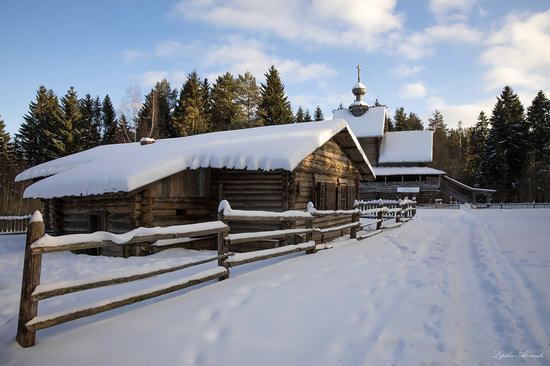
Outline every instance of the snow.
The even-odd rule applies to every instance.
[[[361,90],[365,90],[367,89],[365,85],[363,83],[359,82],[358,82],[353,86],[352,90],[356,90],[360,89]]]
[[[389,132],[385,133],[381,145],[379,163],[394,163],[417,162],[432,162],[433,131],[400,131],[398,132]]]
[[[416,166],[418,167],[375,167],[373,168],[377,176],[382,176],[405,175],[442,175],[446,174],[445,172],[440,170],[428,167]]]
[[[387,112],[386,107],[382,106],[375,107],[371,107],[362,115],[356,118],[349,109],[333,110],[333,119],[336,120],[342,119],[346,121],[352,129],[353,133],[357,138],[374,137],[382,137],[384,134],[384,125]]]
[[[28,187],[24,193],[27,198],[46,198],[100,194],[111,192],[128,192],[186,169],[215,168],[258,170],[268,171],[278,169],[293,170],[303,159],[344,129],[349,128],[344,120],[332,120],[321,123],[315,122],[262,127],[204,134],[186,137],[158,140],[151,144],[141,146],[139,142],[99,146],[86,151],[64,157],[27,169],[16,177],[17,181],[46,177]],[[359,150],[362,151],[356,138],[352,136]],[[364,156],[365,163],[370,168],[367,158]]]
[[[183,235],[199,231],[214,230],[221,230],[229,227],[221,221],[213,221],[202,223],[170,226],[168,227],[151,227],[153,228],[140,227],[123,234],[114,234],[109,232],[101,231],[84,234],[74,234],[59,236],[51,236],[47,234],[32,244],[32,248],[47,248],[75,244],[79,243],[94,242],[111,241],[117,244],[123,244],[132,240],[133,238],[153,235],[166,234]]]
[[[38,222],[43,222],[43,218],[41,213],[39,212],[41,211],[36,210],[32,215],[30,219],[29,223]]]
[[[235,241],[245,239],[256,238],[260,239],[261,238],[269,238],[273,236],[288,235],[288,236],[305,234],[303,232],[309,229],[284,229],[282,230],[276,230],[266,231],[252,232],[233,234],[229,234],[226,236],[226,240],[231,241]]]
[[[23,215],[21,216],[0,216],[0,220],[12,221],[13,220],[20,220],[29,219],[33,216],[29,215]]]
[[[112,365],[276,365],[548,365],[550,334],[550,248],[548,244],[550,209],[474,210],[463,205],[461,210],[419,210],[416,218],[396,229],[381,231],[376,235],[360,241],[343,239],[331,243],[334,248],[306,256],[299,253],[233,268],[229,280],[209,283],[38,332],[36,347],[22,350],[15,342],[25,235],[0,236],[0,364],[7,366]],[[171,249],[148,257],[114,258],[59,253],[43,255],[43,283],[88,277],[92,273],[137,269],[163,262],[178,262],[191,251]],[[61,296],[40,302],[39,315],[46,315],[178,280],[187,276],[177,272],[146,280]],[[517,354],[525,351],[544,355],[539,359],[519,360],[497,359],[498,352]],[[215,262],[195,267],[189,275],[216,267]]]
[[[236,210],[232,209],[228,201],[223,199],[218,206],[218,212],[222,212],[227,219],[231,219],[231,217],[249,217],[272,218],[297,218],[295,219],[304,218],[311,218],[312,216],[309,212],[303,211],[293,210],[289,210],[282,212],[263,211],[259,210],[258,211],[250,210]]]

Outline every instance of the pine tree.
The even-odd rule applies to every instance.
[[[63,114],[59,106],[59,102],[57,97],[52,90],[47,90],[44,86],[40,86],[37,92],[36,101],[31,102],[29,106],[29,111],[24,117],[24,122],[22,123],[16,136],[18,145],[17,149],[22,152],[22,157],[29,165],[35,165],[66,155],[66,148],[65,141],[68,131],[65,130],[65,125],[63,121]]]
[[[258,126],[259,122],[258,121],[257,112],[260,99],[260,91],[255,78],[248,70],[244,75],[239,75],[237,80],[238,90],[237,103],[244,112],[246,119],[246,127]]]
[[[423,130],[424,128],[422,121],[415,113],[411,112],[410,112],[407,118],[406,123],[406,130]]]
[[[117,126],[116,113],[113,106],[110,98],[108,94],[104,97],[101,108],[101,122],[103,130],[102,141],[103,144],[112,144],[116,143],[115,137],[116,133]]]
[[[208,126],[208,131],[210,131],[212,124],[212,91],[209,82],[206,77],[201,84],[202,104],[202,110],[201,115],[205,118],[206,122],[206,126]]]
[[[295,122],[298,123],[304,122],[305,118],[305,116],[304,111],[301,105],[299,105],[299,106],[296,113],[295,118]]]
[[[242,108],[237,104],[238,92],[238,86],[237,82],[231,73],[227,72],[223,75],[218,77],[212,88],[212,129],[215,131],[221,131],[242,128],[246,127],[246,117]]]
[[[186,136],[204,133],[210,131],[210,126],[207,117],[205,107],[205,103],[209,97],[209,91],[203,89],[208,82],[202,83],[195,70],[188,77],[180,92],[173,115],[172,122],[179,136]]]
[[[11,140],[10,133],[6,132],[6,128],[5,123],[0,115],[0,166],[5,165],[10,160]]]
[[[529,139],[530,150],[532,151],[536,160],[540,160],[545,152],[545,148],[547,148],[550,141],[550,101],[541,89],[533,100],[531,106],[528,108],[527,117],[528,124],[530,128]]]
[[[403,131],[407,130],[407,115],[406,115],[404,107],[400,107],[396,109],[393,120],[394,124],[395,131]]]
[[[66,131],[67,131],[66,137],[64,140],[66,147],[66,154],[71,154],[80,151],[80,147],[82,143],[83,127],[83,120],[77,93],[72,85],[65,95],[61,99],[61,108],[63,112],[63,119]]]
[[[135,139],[132,133],[129,128],[128,124],[128,120],[126,116],[123,114],[121,114],[117,122],[117,126],[115,134],[115,143],[128,143],[134,141]]]
[[[388,114],[386,114],[385,119],[387,127],[387,131],[391,132],[394,131],[395,131],[395,126],[391,118]]]
[[[484,184],[481,172],[481,165],[484,154],[485,147],[487,142],[488,128],[489,121],[485,113],[481,111],[478,117],[476,125],[470,129],[471,131],[467,153],[465,173],[473,179],[475,185],[480,186]]]
[[[266,83],[261,85],[261,92],[260,90],[261,99],[259,107],[259,115],[264,125],[274,125],[292,123],[293,115],[290,104],[285,93],[284,86],[280,78],[279,73],[272,65],[266,74]]]
[[[159,138],[174,137],[178,136],[177,127],[173,125],[172,112],[176,105],[177,91],[171,89],[170,83],[165,79],[156,83],[155,87],[145,96],[144,102],[138,114],[138,138],[145,137]]]
[[[101,103],[98,96],[96,98],[92,98],[90,94],[86,94],[79,102],[79,106],[82,117],[80,140],[78,144],[80,150],[85,150],[97,146],[101,144]]]
[[[506,86],[498,98],[490,120],[491,128],[489,132],[484,156],[483,177],[491,186],[496,187],[498,198],[505,200],[512,199],[518,199],[520,177],[523,170],[526,158],[527,138],[528,129],[524,116],[524,109],[518,97],[509,86]]]
[[[309,109],[306,109],[306,111],[304,117],[304,122],[311,122],[312,120],[311,113],[310,115]]]
[[[320,121],[324,120],[324,116],[321,108],[319,107],[321,106],[317,106],[314,112],[314,120],[316,121]]]
[[[443,116],[439,110],[435,110],[431,118],[428,119],[428,130],[434,131],[433,138],[433,158],[432,162],[434,166],[440,169],[445,170],[450,168],[449,157],[449,152],[447,144],[447,134],[448,132],[447,127],[444,121]]]

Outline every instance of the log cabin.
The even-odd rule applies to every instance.
[[[376,178],[372,168],[358,141],[346,122],[342,120],[261,127],[158,140],[146,139],[140,142],[100,146],[35,166],[18,175],[15,180],[33,183],[25,190],[24,197],[42,199],[46,227],[56,235],[91,232],[103,230],[115,233],[123,233],[140,226],[151,227],[203,222],[216,219],[218,203],[225,198],[236,209],[277,211],[305,210],[309,201],[314,202],[317,209],[351,209],[356,198],[360,181]],[[92,254],[123,256],[149,254],[149,245],[128,247],[120,246],[99,249]],[[320,217],[315,226],[320,227],[338,224],[339,217]],[[258,226],[251,227],[231,225],[231,232],[258,230]],[[214,243],[179,243],[197,249]]]

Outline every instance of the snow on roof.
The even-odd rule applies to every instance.
[[[386,114],[386,106],[378,106],[376,107],[371,107],[362,115],[358,117],[354,116],[350,110],[346,109],[341,109],[333,111],[333,119],[343,119],[348,123],[357,138],[372,137],[382,137],[384,134],[384,126]]]
[[[433,131],[400,131],[398,132],[389,132],[385,133],[381,146],[380,152],[379,163],[393,163],[416,162],[432,162],[432,151]]]
[[[364,161],[363,171],[372,169],[357,140],[344,120],[330,120],[322,123],[316,122],[271,126],[220,132],[177,138],[157,140],[154,144],[142,145],[138,142],[124,144],[104,145],[38,165],[24,171],[16,177],[16,181],[47,177],[33,184],[26,189],[24,197],[46,198],[100,194],[111,192],[127,192],[187,169],[207,168],[205,167],[253,170],[269,170],[282,169],[292,171],[306,157],[341,131],[347,128]]]
[[[428,167],[375,167],[374,169],[376,176],[381,176],[404,175],[442,175],[447,174],[443,171],[439,170]]]

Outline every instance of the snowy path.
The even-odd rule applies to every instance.
[[[350,240],[340,242],[332,249],[307,256],[300,254],[236,268],[228,281],[204,286],[39,332],[37,346],[22,351],[14,342],[19,273],[17,259],[21,254],[12,242],[4,249],[0,238],[0,292],[2,309],[0,313],[0,364],[15,365],[138,365],[161,364],[194,365],[471,365],[550,365],[550,243],[550,210],[420,210],[418,217],[402,226],[360,242]],[[53,280],[84,275],[100,268],[134,267],[146,261],[152,265],[161,261],[181,261],[182,253],[172,250],[147,258],[126,260],[60,255],[44,265],[45,276]],[[83,297],[67,297],[42,307],[40,313],[76,304]],[[492,358],[499,351],[511,357],[527,350],[533,355],[544,353],[542,358]],[[86,295],[86,300],[113,295],[111,291]]]

